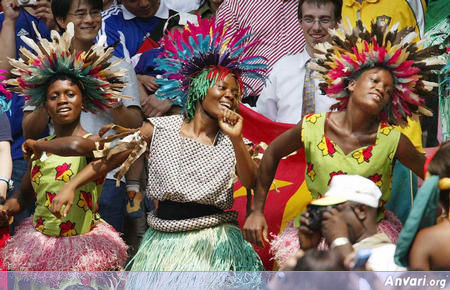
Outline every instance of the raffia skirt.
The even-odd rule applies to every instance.
[[[137,253],[131,263],[133,263],[126,284],[126,289],[144,289],[151,285],[150,289],[162,289],[166,288],[177,289],[218,289],[226,287],[251,288],[260,287],[262,279],[260,272],[245,272],[244,276],[229,271],[263,271],[263,266],[261,260],[250,244],[245,241],[239,228],[235,224],[226,223],[202,229],[183,232],[163,232],[150,228],[146,232]],[[172,271],[170,272],[133,272],[135,271]],[[204,272],[206,271],[219,271],[217,272]]]
[[[198,230],[183,232],[162,232],[149,228],[144,236],[139,249],[132,262],[132,271],[259,271],[263,270],[262,262],[250,244],[244,239],[240,230],[236,225],[230,224],[221,224],[216,226]]]
[[[127,255],[127,247],[117,231],[111,226],[104,222],[98,222],[88,233],[69,237],[58,237],[48,236],[36,230],[33,225],[33,219],[31,217],[24,220],[17,229],[15,234],[7,242],[4,248],[0,250],[0,257],[3,261],[4,268],[15,271],[96,271],[117,270],[122,269],[126,261]]]

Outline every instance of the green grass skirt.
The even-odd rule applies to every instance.
[[[261,260],[252,247],[244,238],[240,230],[236,225],[230,224],[222,224],[214,227],[194,231],[171,233],[157,231],[150,228],[145,233],[139,249],[132,262],[132,271],[263,271],[263,266]]]

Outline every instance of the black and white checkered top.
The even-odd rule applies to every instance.
[[[230,209],[233,204],[233,184],[236,180],[235,166],[236,162],[234,150],[230,139],[220,129],[213,145],[206,145],[180,135],[180,130],[184,117],[180,115],[151,118],[147,119],[155,126],[150,147],[149,162],[149,170],[147,192],[148,197],[161,201],[168,200],[179,202],[192,202],[215,206],[223,210]]]

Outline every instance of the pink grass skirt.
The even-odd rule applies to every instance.
[[[4,248],[0,250],[0,257],[3,261],[3,265],[6,269],[16,271],[95,271],[118,270],[122,269],[126,261],[127,255],[127,246],[116,231],[108,224],[104,222],[98,222],[94,228],[89,232],[85,234],[69,237],[58,237],[48,236],[36,230],[33,225],[32,217],[24,220],[18,228],[15,233],[6,244]]]
[[[278,235],[274,235],[272,240],[270,244],[270,252],[273,256],[273,258],[279,265],[283,265],[288,259],[298,251],[300,247],[298,235],[298,228],[294,227],[292,220],[287,225],[282,233]],[[394,244],[397,242],[399,234],[402,228],[402,225],[400,221],[392,211],[385,210],[385,215],[384,219],[377,223],[377,228],[378,232],[386,234]],[[326,244],[322,243],[323,241],[319,244],[318,248],[322,249],[327,248]]]

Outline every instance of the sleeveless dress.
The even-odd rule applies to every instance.
[[[67,216],[59,219],[50,212],[51,203],[63,185],[69,181],[88,164],[86,157],[74,156],[64,157],[52,154],[47,157],[44,153],[42,158],[32,162],[30,178],[36,197],[36,209],[33,216],[23,221],[15,233],[0,252],[4,265],[8,270],[23,271],[99,271],[119,269],[125,265],[127,247],[117,232],[98,215],[98,200],[103,184],[104,178],[86,184],[75,191],[74,202]],[[44,140],[52,139],[56,136],[50,136]]]
[[[216,213],[191,218],[175,219],[159,218],[157,212],[153,212],[148,215],[149,228],[133,261],[132,271],[249,271],[262,270],[262,263],[250,244],[244,240],[236,221],[237,213],[230,210],[233,203],[233,184],[236,178],[235,171],[236,159],[231,141],[220,129],[212,146],[206,145],[180,135],[180,131],[184,118],[179,115],[148,119],[155,126],[150,146],[147,197],[160,201],[160,209],[162,202],[175,202],[181,206],[192,203],[200,207],[216,207]],[[132,283],[136,287],[145,285],[145,281]],[[152,279],[153,286],[158,281]]]
[[[306,162],[305,181],[313,199],[319,198],[325,194],[333,176],[343,174],[354,174],[363,176],[373,181],[380,189],[382,193],[380,200],[377,226],[379,231],[386,233],[395,244],[401,229],[401,223],[393,213],[384,209],[384,205],[389,201],[392,185],[392,173],[394,160],[401,133],[389,124],[381,122],[378,128],[375,144],[359,147],[346,155],[341,148],[325,135],[325,127],[329,113],[311,114],[305,117],[302,126],[301,138],[304,145]],[[282,263],[299,249],[298,236],[298,231],[291,221],[283,232],[271,242],[271,251],[278,263]]]

